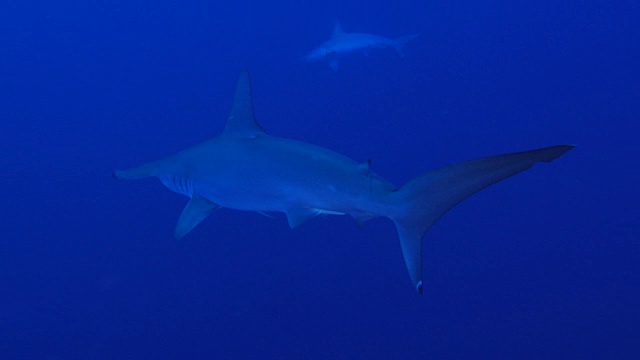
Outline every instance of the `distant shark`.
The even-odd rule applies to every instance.
[[[400,37],[396,39],[392,39],[366,33],[345,33],[342,28],[339,22],[335,21],[333,33],[330,39],[308,53],[305,58],[308,61],[314,61],[327,60],[330,67],[337,72],[339,66],[338,61],[340,56],[354,52],[360,52],[367,54],[373,49],[391,47],[395,49],[399,55],[403,55],[402,49],[403,45],[414,38],[419,35],[409,35]]]
[[[169,157],[126,170],[116,170],[113,175],[120,179],[136,179],[156,176],[168,189],[191,198],[181,215],[175,229],[175,238],[181,238],[215,210],[222,207],[257,212],[282,212],[286,214],[290,227],[294,228],[319,214],[350,215],[359,223],[381,216],[391,219],[395,224],[409,275],[418,292],[422,294],[421,247],[423,235],[443,214],[467,197],[497,182],[530,168],[537,162],[550,162],[574,147],[569,144],[466,161],[424,173],[398,188],[372,171],[369,162],[359,163],[336,152],[303,142],[271,136],[263,130],[254,117],[249,73],[245,71],[239,76],[232,108],[223,133],[219,136]]]

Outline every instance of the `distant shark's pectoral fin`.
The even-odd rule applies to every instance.
[[[287,211],[286,213],[289,225],[293,229],[299,226],[308,220],[318,215],[320,213],[316,209],[302,208],[298,208]]]
[[[194,196],[184,209],[178,221],[174,234],[177,239],[181,238],[189,232],[205,218],[220,206],[203,198]]]

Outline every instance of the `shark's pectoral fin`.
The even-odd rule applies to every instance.
[[[317,209],[305,208],[295,208],[297,209],[292,209],[286,212],[288,222],[291,228],[294,229],[308,220],[316,216],[321,213]]]
[[[184,209],[178,221],[174,234],[177,239],[181,238],[189,232],[205,218],[214,211],[220,207],[220,206],[201,197],[194,196]]]

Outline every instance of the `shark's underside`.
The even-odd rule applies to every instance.
[[[113,173],[117,178],[130,179],[157,177],[167,188],[191,198],[181,215],[174,234],[179,238],[185,235],[213,211],[221,207],[260,212],[284,212],[292,228],[320,214],[349,214],[359,222],[380,216],[387,217],[395,223],[409,275],[418,292],[422,293],[421,246],[423,235],[435,221],[459,202],[486,187],[529,168],[537,162],[550,162],[574,147],[569,144],[466,161],[424,173],[399,188],[372,172],[368,163],[358,163],[338,153],[306,143],[272,136],[264,132],[254,117],[249,74],[244,70],[238,81],[233,105],[224,132],[217,137],[164,159],[126,170],[117,170]]]

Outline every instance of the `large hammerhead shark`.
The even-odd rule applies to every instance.
[[[422,293],[421,243],[424,234],[442,215],[461,201],[484,188],[527,169],[537,162],[550,162],[573,148],[570,144],[471,160],[423,173],[399,188],[371,171],[369,163],[359,163],[336,152],[303,142],[271,136],[262,129],[254,117],[249,73],[245,70],[240,75],[232,108],[223,133],[219,136],[167,158],[127,170],[115,170],[114,176],[121,179],[136,179],[156,176],[168,189],[191,198],[180,217],[175,230],[175,238],[181,238],[215,210],[222,207],[240,210],[263,212],[282,212],[286,214],[290,227],[294,228],[320,214],[349,215],[361,222],[380,216],[387,217],[395,223],[409,275],[418,292]]]

